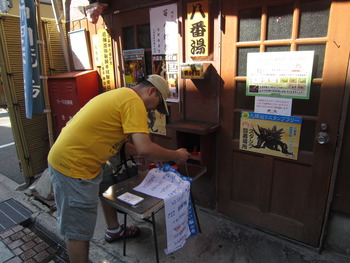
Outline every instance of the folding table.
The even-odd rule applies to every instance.
[[[155,218],[155,214],[164,207],[164,203],[163,199],[158,198],[133,190],[133,188],[140,184],[144,178],[144,176],[138,175],[117,184],[113,185],[107,190],[102,194],[101,199],[105,201],[115,208],[121,213],[124,214],[124,225],[127,225],[127,214],[136,219],[141,219],[152,224],[153,228],[153,233],[155,245],[156,259],[158,263],[159,261],[158,247],[157,240]],[[188,163],[180,168],[180,171],[182,175],[193,177],[195,181],[207,171],[206,167]],[[125,193],[128,192],[144,198],[141,202],[133,206],[134,205],[129,204],[118,199],[117,197]],[[199,232],[201,232],[195,205],[192,199],[195,214],[198,228]],[[124,234],[123,254],[125,257],[126,253],[126,237]],[[192,198],[192,194],[191,193],[190,198]]]

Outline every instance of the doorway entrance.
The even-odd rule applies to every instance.
[[[350,2],[311,1],[235,1],[223,0],[223,15],[226,21],[222,36],[222,76],[224,84],[221,94],[221,102],[223,110],[220,120],[219,152],[227,152],[227,158],[219,160],[219,182],[218,186],[219,210],[229,216],[316,247],[320,245],[320,239],[325,216],[335,151],[347,68],[349,49],[349,38],[343,34],[350,25],[350,20],[343,15],[350,11]],[[254,97],[246,96],[247,54],[253,52],[301,51],[314,50],[314,59],[310,95],[309,100],[293,99],[292,106],[292,116],[302,117],[298,160],[293,160],[239,150],[240,112],[245,111],[254,112]],[[314,138],[322,130],[330,136],[327,144],[321,144]]]

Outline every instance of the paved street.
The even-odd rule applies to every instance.
[[[17,155],[11,127],[10,119],[8,114],[6,110],[0,108],[0,173],[6,176],[14,181],[19,184],[25,183],[25,181],[21,172]]]

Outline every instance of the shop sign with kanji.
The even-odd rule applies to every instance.
[[[103,91],[107,91],[115,88],[114,64],[113,57],[112,44],[112,40],[108,29],[100,29],[99,31],[98,29],[99,51],[99,57],[98,61],[100,64],[101,68],[100,75],[101,75]]]
[[[187,23],[186,34],[187,38],[186,42],[187,50],[188,54],[192,57],[201,56],[208,56],[209,42],[209,7],[208,0],[203,1],[191,2],[187,4]]]

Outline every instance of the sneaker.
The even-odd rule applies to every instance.
[[[106,230],[105,235],[105,241],[109,243],[114,241],[119,240],[124,238],[124,229],[125,229],[124,225],[121,225],[121,227],[120,231],[116,233],[112,233],[108,231],[108,229]],[[140,229],[136,226],[127,226],[125,232],[126,238],[129,238],[138,236],[140,233]]]

